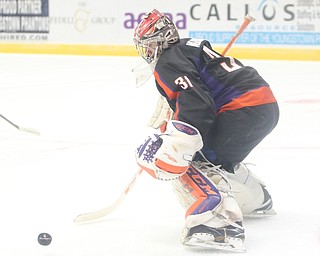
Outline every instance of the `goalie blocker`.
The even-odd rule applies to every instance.
[[[195,153],[200,150],[203,146],[202,138],[198,130],[194,127],[181,121],[172,120],[168,122],[166,131],[165,133],[150,135],[145,141],[136,151],[136,159],[139,166],[153,177],[162,180],[172,180],[178,178],[186,172]]]

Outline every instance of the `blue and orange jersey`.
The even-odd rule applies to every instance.
[[[216,116],[220,113],[226,111],[276,102],[276,100],[268,84],[253,67],[243,65],[239,60],[232,57],[226,57],[222,56],[212,48],[209,42],[205,40],[186,38],[180,40],[180,42],[165,50],[160,56],[155,68],[154,75],[159,92],[167,99],[170,106],[174,112],[174,119],[186,122],[198,128],[202,136],[205,138],[213,124]]]

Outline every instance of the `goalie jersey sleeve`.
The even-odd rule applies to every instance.
[[[245,66],[239,61],[231,57],[224,57],[212,49],[210,43],[204,40],[186,38],[163,52],[159,59],[155,68],[154,74],[158,90],[167,100],[174,113],[174,119],[188,123],[196,127],[200,132],[205,142],[217,114],[224,111],[242,108],[248,106],[254,106],[274,102],[276,101],[267,83],[257,72],[254,68]]]

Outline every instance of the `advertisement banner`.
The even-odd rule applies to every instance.
[[[16,41],[33,40],[33,37],[42,37],[47,38],[49,31],[49,9],[48,0],[40,0],[18,1],[6,1],[0,0],[0,37],[1,41],[7,40],[8,41]]]
[[[152,9],[156,5],[159,10],[168,14],[173,19],[183,37],[193,37],[207,39],[212,43],[221,44],[226,44],[234,34],[241,24],[246,14],[249,13],[254,16],[255,20],[246,30],[246,32],[239,39],[236,43],[246,45],[250,44],[259,45],[305,46],[320,47],[320,0],[250,0],[243,0],[239,1],[231,0],[218,0],[214,1],[176,1],[171,6],[166,3],[161,3],[154,1],[149,1],[143,5],[143,9],[137,8],[133,1],[126,1],[125,8],[119,12],[123,12],[124,20],[124,27],[129,33],[124,33],[124,39],[132,35],[132,28],[137,25],[141,17],[142,13]]]
[[[177,0],[172,2],[149,0],[140,0],[138,5],[137,1],[127,0],[121,0],[117,1],[103,0],[0,0],[0,51],[5,51],[9,49],[16,49],[20,46],[27,45],[30,50],[33,44],[37,45],[36,50],[43,49],[54,50],[61,49],[66,53],[108,54],[112,48],[115,54],[130,55],[134,52],[133,41],[132,41],[134,30],[146,12],[156,9],[163,12],[171,18],[179,30],[181,37],[192,37],[206,39],[218,47],[223,47],[228,43],[239,27],[247,13],[253,15],[255,19],[238,39],[235,48],[260,48],[297,49],[312,50],[310,55],[319,55],[320,45],[320,0],[204,0],[200,1],[192,0],[185,1]]]
[[[116,4],[112,4],[108,1],[84,1],[70,0],[66,1],[60,0],[0,0],[0,42],[40,43],[43,42],[57,44],[97,44],[116,43],[114,39],[115,26],[116,16],[118,9]],[[108,39],[108,32],[114,35]]]

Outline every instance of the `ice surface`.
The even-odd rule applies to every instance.
[[[145,127],[158,98],[151,79],[145,86],[136,89],[135,78],[130,70],[142,61],[134,57],[98,57],[31,55],[2,55],[1,57],[0,113],[18,125],[40,130],[41,136],[21,132],[0,118],[0,256],[73,256],[128,255],[132,256],[199,255],[229,255],[229,253],[190,250],[180,245],[179,238],[184,222],[184,212],[172,191],[170,183],[155,180],[143,173],[121,206],[111,215],[93,223],[77,225],[72,222],[78,214],[106,207],[118,197],[137,170],[133,152],[151,130]],[[256,164],[256,174],[266,181],[274,200],[274,207],[279,215],[271,218],[245,220],[247,256],[294,255],[320,256],[320,202],[319,198],[320,110],[319,62],[302,62],[243,60],[244,64],[255,66],[270,84],[279,101],[281,117],[278,127],[245,160]],[[37,235],[42,232],[47,232],[54,238],[49,246],[42,246],[37,243]]]

